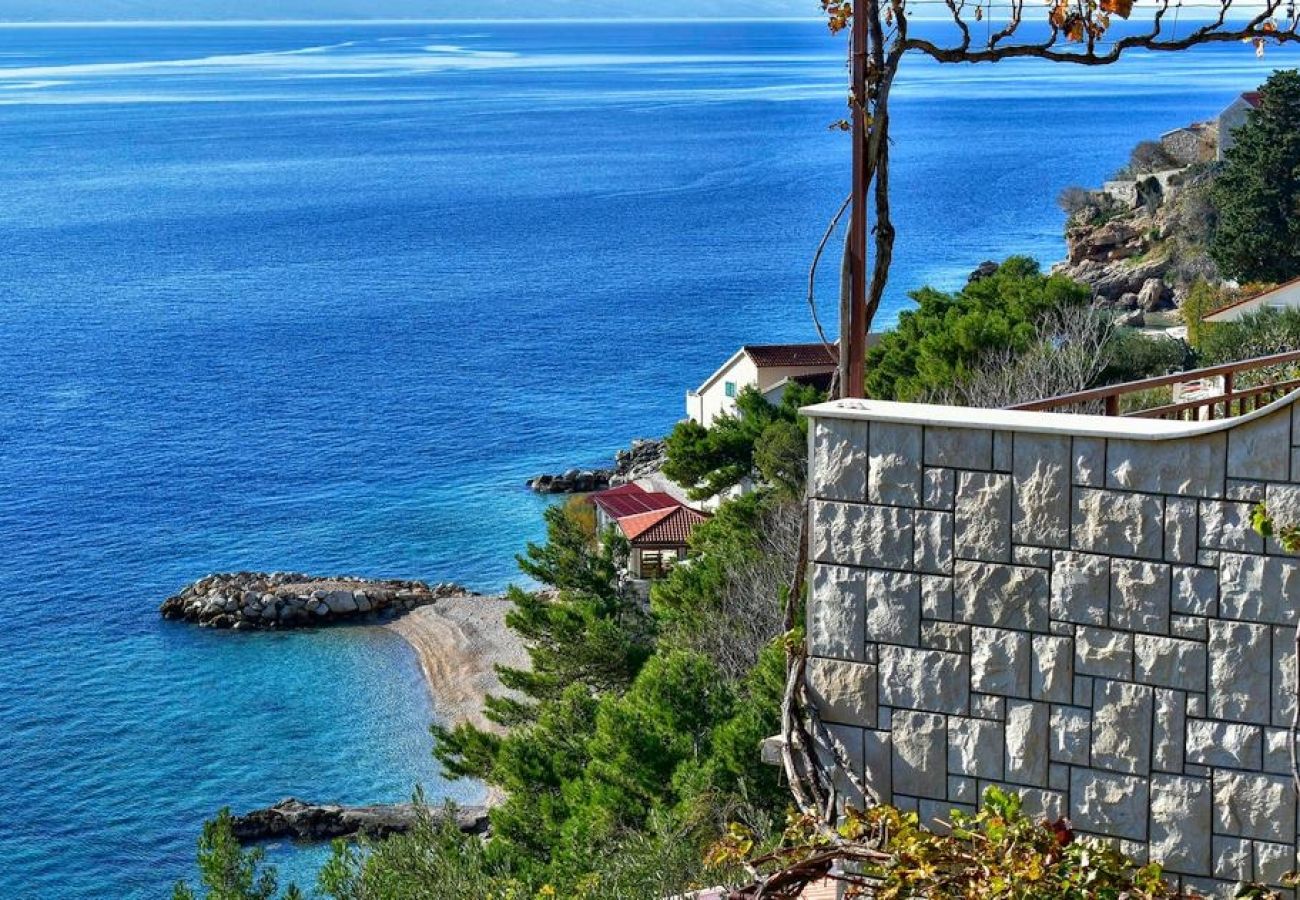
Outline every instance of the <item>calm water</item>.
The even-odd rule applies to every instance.
[[[459,580],[488,591],[513,577],[512,554],[537,533],[540,504],[520,487],[537,470],[598,461],[633,436],[663,433],[681,414],[683,395],[741,342],[809,338],[801,287],[812,247],[845,189],[846,140],[826,127],[842,115],[841,50],[817,25],[355,26],[0,30],[0,753],[0,897],[156,898],[189,869],[197,825],[223,803],[246,808],[290,795],[350,801],[402,799],[419,783],[433,796],[474,797],[474,787],[443,785],[429,756],[431,710],[412,654],[377,628],[266,636],[212,634],[159,622],[155,606],[182,583],[216,569],[276,568]],[[888,318],[922,282],[953,286],[979,261],[1018,250],[1054,260],[1062,250],[1053,196],[1067,183],[1097,183],[1138,139],[1212,113],[1290,56],[1278,50],[1262,61],[1234,46],[1092,72],[1029,64],[973,69],[911,64],[896,92],[898,261]],[[319,857],[277,853],[301,877]]]

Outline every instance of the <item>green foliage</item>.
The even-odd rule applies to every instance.
[[[1232,322],[1210,323],[1203,330],[1199,349],[1202,365],[1214,365],[1300,349],[1300,310],[1290,308],[1280,309],[1265,307]]]
[[[799,423],[777,420],[766,427],[756,440],[754,448],[754,463],[763,480],[786,498],[795,499],[803,495],[807,472],[808,443],[806,429]]]
[[[1050,312],[1068,306],[1085,304],[1090,300],[1088,289],[1061,276],[1044,276],[1035,260],[1012,256],[992,275],[968,284],[956,293],[945,293],[926,287],[911,294],[919,308],[901,313],[897,329],[888,333],[869,351],[867,361],[867,389],[870,396],[882,399],[911,401],[923,398],[950,388],[991,351],[1007,348],[1020,353],[1037,341],[1037,324]]]
[[[215,819],[205,822],[198,843],[198,866],[206,900],[272,900],[278,892],[278,878],[274,867],[264,866],[265,851],[260,848],[244,850],[234,836],[229,808],[222,808]],[[199,895],[183,883],[177,883],[173,892],[173,900],[195,900]],[[303,900],[303,895],[296,886],[290,885],[282,895],[285,900]]]
[[[1199,278],[1193,283],[1180,309],[1187,329],[1187,341],[1194,351],[1200,351],[1206,328],[1204,317],[1224,305],[1221,292],[1204,278]]]
[[[801,490],[806,445],[797,458],[790,450],[795,443],[791,426],[806,435],[806,424],[798,414],[799,408],[825,399],[819,391],[802,385],[790,384],[778,405],[771,404],[752,386],[744,387],[736,396],[736,415],[722,415],[708,429],[693,421],[680,422],[666,440],[667,459],[663,469],[665,475],[686,488],[693,499],[708,499],[756,476],[784,490]]]
[[[1282,282],[1300,275],[1300,73],[1295,70],[1276,70],[1261,88],[1260,108],[1249,111],[1246,123],[1234,132],[1234,144],[1225,152],[1225,163],[1210,194],[1218,213],[1218,222],[1210,243],[1210,254],[1225,275],[1240,281]]]
[[[566,504],[547,507],[544,517],[547,528],[547,542],[541,545],[529,543],[524,554],[515,558],[522,572],[539,582],[559,590],[587,594],[612,601],[617,599],[617,582],[619,566],[627,551],[626,544],[614,533],[607,535],[597,544],[593,544],[594,521],[590,522],[579,508]]]
[[[1266,540],[1277,540],[1285,552],[1294,554],[1300,552],[1300,523],[1291,523],[1284,525],[1278,525],[1265,504],[1260,503],[1253,507],[1251,513],[1251,523],[1254,530]]]
[[[1108,348],[1108,364],[1097,380],[1097,384],[1114,384],[1167,374],[1181,370],[1191,362],[1190,348],[1182,341],[1160,336],[1151,337],[1133,329],[1119,329],[1111,336]]]

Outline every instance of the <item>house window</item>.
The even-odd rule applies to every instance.
[[[732,381],[727,381],[724,386],[725,396],[729,398],[734,398],[736,395],[736,383]]]

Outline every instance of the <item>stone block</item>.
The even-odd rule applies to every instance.
[[[928,800],[921,800],[918,809],[919,819],[922,825],[938,834],[947,834],[950,830],[953,813],[957,811],[971,815],[975,814],[976,808],[974,804],[965,804],[948,801]]]
[[[1004,725],[1000,722],[974,718],[950,717],[948,723],[947,771],[952,774],[989,779],[999,779],[1003,778],[1004,736]]]
[[[955,508],[954,550],[956,557],[991,562],[1010,562],[1010,536],[1012,488],[1011,478],[1006,475],[981,472],[963,472],[958,475]]]
[[[977,804],[979,797],[977,779],[960,776],[949,776],[948,783],[948,799],[951,801],[970,804]]]
[[[1070,768],[1067,764],[1051,763],[1049,766],[1049,785],[1053,790],[1069,791],[1069,777]]]
[[[1275,522],[1285,525],[1293,525],[1300,524],[1300,485],[1269,484],[1267,488],[1265,503]],[[1266,552],[1275,555],[1297,555],[1286,551],[1278,540],[1272,539],[1266,543]],[[1300,475],[1295,479],[1300,480]]]
[[[1110,625],[1115,628],[1167,635],[1169,628],[1171,586],[1170,566],[1122,559],[1112,560],[1111,572]]]
[[[1251,504],[1215,500],[1200,502],[1200,544],[1203,548],[1227,551],[1262,553],[1264,548],[1262,537],[1254,531],[1251,522]]]
[[[1075,767],[1071,772],[1070,817],[1076,827],[1086,831],[1136,841],[1145,841],[1147,837],[1149,784],[1145,778]]]
[[[915,569],[920,572],[934,574],[951,575],[953,564],[953,513],[920,510],[915,513]]]
[[[892,783],[895,792],[918,797],[945,799],[947,784],[946,750],[947,746],[946,721],[944,716],[906,710],[896,710],[893,717],[892,739]]]
[[[866,577],[864,572],[827,564],[815,564],[813,569],[808,608],[808,632],[809,654],[814,657],[830,657],[865,662],[865,635]]]
[[[1052,619],[1087,625],[1106,626],[1109,606],[1110,578],[1110,559],[1106,556],[1056,551],[1054,555],[1054,563],[1051,578],[1051,596],[1050,613]]]
[[[1067,816],[1068,804],[1064,791],[1028,788],[1017,784],[1003,784],[998,787],[1009,793],[1015,792],[1020,796],[1022,810],[1025,815],[1036,820],[1045,820],[1052,822]]]
[[[1072,519],[1072,546],[1079,550],[1107,555],[1159,560],[1163,558],[1163,498],[1159,496],[1104,490],[1080,489],[1075,491]]]
[[[1278,557],[1268,557],[1225,552],[1221,554],[1219,572],[1219,612],[1225,618],[1284,625],[1295,625],[1300,619],[1300,611],[1297,607],[1296,598],[1300,598],[1300,561]]]
[[[1051,568],[1052,552],[1049,548],[1043,547],[1013,545],[1012,561],[1017,565],[1032,566],[1043,568]]]
[[[1248,882],[1253,880],[1253,853],[1250,842],[1239,838],[1215,836],[1212,845],[1214,875],[1218,878],[1236,882]]]
[[[1069,542],[1070,518],[1070,438],[1065,436],[1020,434],[1015,437],[1013,467],[1014,501],[1013,540],[1019,544],[1050,547],[1067,547]]]
[[[975,717],[996,721],[1003,721],[1005,717],[1005,698],[996,696],[977,694],[972,694],[971,701],[971,714]]]
[[[1074,678],[1073,699],[1073,704],[1077,706],[1084,706],[1091,707],[1093,698],[1094,678],[1090,676],[1084,676],[1076,674]]]
[[[892,775],[892,735],[891,731],[867,729],[863,734],[863,743],[865,782],[868,788],[875,791],[876,795],[884,801],[893,794]]]
[[[1030,635],[1024,632],[1001,629],[973,627],[971,637],[971,689],[980,693],[1024,698],[1030,695],[1031,644]]]
[[[1106,453],[1105,440],[1100,438],[1077,437],[1073,439],[1073,481],[1075,485],[1100,488],[1105,486]]]
[[[1296,828],[1296,797],[1289,778],[1285,776],[1216,770],[1213,781],[1214,799],[1214,830],[1220,834],[1281,843],[1294,843]]]
[[[1255,881],[1273,886],[1281,886],[1286,875],[1296,869],[1295,849],[1292,845],[1255,841],[1253,845],[1254,859],[1254,868],[1253,877]]]
[[[1290,774],[1290,734],[1287,728],[1278,727],[1264,729],[1264,742],[1263,765],[1264,771],[1276,774]]]
[[[926,468],[924,474],[924,506],[931,510],[950,511],[954,508],[955,498],[955,473],[953,469],[939,468]]]
[[[1049,579],[1047,571],[1036,568],[958,560],[954,567],[954,619],[969,623],[1042,632],[1048,632]]]
[[[1229,477],[1261,480],[1286,481],[1288,472],[1291,422],[1286,410],[1234,427],[1228,432],[1227,473]]]
[[[809,478],[812,496],[823,499],[861,502],[866,499],[867,457],[867,435],[868,427],[866,422],[835,419],[817,419],[813,425],[813,445],[812,462]]]
[[[1193,691],[1205,691],[1207,684],[1206,646],[1202,642],[1139,634],[1134,637],[1135,680],[1151,685]]]
[[[1206,876],[1212,874],[1211,789],[1207,779],[1168,775],[1156,775],[1151,779],[1150,796],[1150,854],[1152,859],[1160,862],[1168,871],[1185,874]]]
[[[946,621],[950,621],[953,617],[953,579],[949,577],[922,575],[921,580],[921,594],[922,614],[923,618]]]
[[[950,467],[964,469],[988,470],[992,468],[992,432],[978,429],[939,427],[927,427],[925,436],[924,461],[926,466]]]
[[[1013,464],[1013,435],[1008,432],[994,432],[993,439],[992,464],[991,468],[996,472],[1011,473]]]
[[[913,524],[911,511],[898,508],[817,501],[812,504],[813,554],[816,561],[864,567],[903,570],[911,570],[913,555]]]
[[[1092,723],[1091,765],[1096,768],[1145,776],[1149,774],[1152,741],[1153,689],[1149,686],[1102,680],[1096,683]]]
[[[1226,499],[1236,501],[1255,503],[1265,502],[1266,494],[1266,486],[1264,482],[1229,479],[1227,483]]]
[[[841,804],[860,809],[865,808],[865,798],[852,779],[862,780],[864,766],[863,729],[842,725],[828,725],[827,729],[834,749],[818,744],[817,753],[820,763],[834,772],[834,782]],[[854,778],[844,772],[841,766],[849,768]]]
[[[1049,757],[1052,762],[1080,766],[1088,766],[1091,735],[1091,712],[1086,708],[1070,706],[1052,706],[1050,714]]]
[[[971,646],[971,626],[948,622],[934,621],[926,621],[921,624],[921,647],[955,653],[969,653]]]
[[[1201,437],[1159,441],[1110,439],[1107,448],[1107,486],[1140,492],[1203,497],[1222,497],[1225,489],[1225,467],[1226,439],[1222,432]]]
[[[1173,636],[1189,640],[1204,642],[1208,640],[1208,619],[1196,616],[1172,615],[1170,619],[1170,631]]]
[[[1152,749],[1152,768],[1157,771],[1180,773],[1184,772],[1185,746],[1186,695],[1181,692],[1165,689],[1156,689],[1153,696]]]
[[[1198,546],[1198,504],[1195,499],[1172,497],[1166,499],[1165,518],[1165,561],[1195,564]]]
[[[1133,648],[1134,637],[1131,633],[1091,627],[1076,628],[1074,669],[1076,673],[1114,679],[1127,679],[1132,677],[1134,665]]]
[[[1293,448],[1291,454],[1291,482],[1295,483],[1300,482],[1300,448]]]
[[[1198,693],[1196,694],[1188,694],[1186,702],[1187,714],[1190,716],[1202,717],[1206,715],[1207,706],[1205,693]]]
[[[1019,784],[1046,787],[1049,761],[1049,706],[1043,703],[1008,700],[1006,707],[1005,739],[1006,747],[1005,779]]]
[[[1171,605],[1173,612],[1206,617],[1216,617],[1218,613],[1218,587],[1219,575],[1217,569],[1182,566],[1172,566],[1171,571],[1172,582]]]
[[[867,499],[872,503],[899,506],[916,507],[921,505],[922,491],[922,430],[920,426],[879,422],[871,422],[869,434],[868,488]]]
[[[1072,700],[1074,648],[1072,638],[1034,635],[1032,644],[1033,654],[1030,696],[1036,700],[1060,703],[1068,703]]]
[[[1186,758],[1188,762],[1206,765],[1258,770],[1262,767],[1263,730],[1260,726],[1203,719],[1189,719],[1186,723]]]
[[[806,677],[809,693],[822,719],[828,722],[869,727],[877,721],[877,667],[859,663],[814,657],[808,660]]]
[[[864,629],[866,641],[905,644],[915,646],[919,641],[920,605],[920,580],[915,574],[870,570],[864,573],[865,592],[864,599],[865,616]]]
[[[1272,662],[1270,631],[1269,626],[1212,620],[1209,625],[1209,694],[1210,718],[1263,725],[1270,723],[1271,676]]]
[[[1218,569],[1219,561],[1219,551],[1215,550],[1208,550],[1203,548],[1198,551],[1197,562],[1198,566]]]
[[[1295,629],[1275,625],[1272,630],[1272,671],[1273,693],[1271,721],[1274,726],[1284,727],[1290,725],[1293,719],[1296,699],[1295,666]]]
[[[969,707],[969,659],[966,655],[885,645],[880,648],[880,702],[886,706],[958,715],[966,714]]]

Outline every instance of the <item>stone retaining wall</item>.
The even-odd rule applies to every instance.
[[[845,401],[809,408],[813,540],[808,617],[809,686],[822,718],[880,797],[934,821],[954,807],[972,811],[987,786],[1014,788],[1036,814],[1069,817],[1079,831],[1115,839],[1136,858],[1159,860],[1189,888],[1226,893],[1237,879],[1271,882],[1296,867],[1297,803],[1290,781],[1286,727],[1294,714],[1293,645],[1300,606],[1300,562],[1250,530],[1250,507],[1263,499],[1282,521],[1300,522],[1300,410],[1293,397],[1248,418],[1206,425]]]

